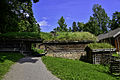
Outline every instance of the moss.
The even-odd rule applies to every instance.
[[[51,38],[46,40],[45,38],[46,43],[47,42],[51,42],[49,41],[58,42],[67,42],[80,41],[96,41],[97,40],[96,36],[95,36],[92,34],[88,32],[57,32],[55,37],[49,37]]]
[[[6,38],[13,39],[11,38],[20,39],[22,38],[23,39],[29,39],[27,38],[31,39],[35,39],[40,38],[40,33],[32,32],[10,32],[8,33],[0,34],[0,37],[2,38]]]
[[[111,44],[105,43],[92,43],[88,44],[88,47],[92,49],[103,49],[114,48]]]
[[[96,36],[95,36],[92,34],[88,32],[58,32],[57,31],[56,36],[52,36],[52,34],[51,33],[39,32],[41,33],[29,32],[8,32],[10,33],[0,34],[0,38],[5,38],[14,39],[12,38],[18,39],[22,39],[20,38],[25,39],[43,39],[44,42],[52,42],[50,41],[55,42],[65,42],[80,41],[96,41],[97,40]]]

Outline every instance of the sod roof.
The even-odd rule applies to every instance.
[[[111,44],[105,43],[92,43],[88,44],[88,47],[92,49],[107,49],[114,48]]]
[[[54,37],[52,36],[50,36],[50,33],[47,38],[43,35],[43,36],[40,37],[43,38],[45,42],[72,42],[79,41],[77,42],[82,41],[86,41],[84,42],[91,41],[96,41],[97,40],[96,36],[95,36],[92,34],[88,32],[57,32]],[[41,33],[41,35],[42,35],[42,34]],[[46,35],[46,34],[45,33],[45,35]]]
[[[82,41],[86,41],[84,42],[91,41],[97,41],[96,35],[95,37],[93,34],[92,34],[88,32],[57,32],[55,36],[52,36],[52,33],[48,33],[42,32],[38,33],[32,32],[10,32],[8,33],[0,34],[0,38],[15,39],[41,39],[45,42],[67,42]]]
[[[30,32],[10,32],[8,33],[0,34],[0,38],[7,39],[40,39],[41,37],[40,38],[40,33]]]

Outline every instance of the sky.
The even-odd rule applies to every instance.
[[[93,13],[92,8],[94,4],[98,4],[102,6],[102,8],[104,8],[109,17],[112,18],[112,14],[116,11],[120,11],[120,0],[39,0],[39,2],[37,3],[33,3],[32,9],[33,9],[34,16],[36,20],[40,25],[42,27],[40,27],[42,32],[49,32],[51,31],[59,25],[57,23],[58,21],[61,17],[62,15],[65,19],[65,21],[69,28],[70,26],[71,28],[73,21],[78,22],[84,22],[84,23],[88,22],[88,21],[90,17]]]

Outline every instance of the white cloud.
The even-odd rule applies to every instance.
[[[41,26],[52,26],[50,25],[49,25],[47,21],[44,20],[37,23]]]
[[[47,20],[49,18],[46,17],[42,17],[43,20]]]

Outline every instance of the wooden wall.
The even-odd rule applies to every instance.
[[[85,48],[87,45],[88,44],[80,43],[76,44],[78,43],[73,44],[75,43],[70,44],[69,42],[69,44],[67,43],[65,44],[45,44],[47,53],[47,56],[59,57],[71,59],[80,59],[84,57],[85,55],[86,57],[86,53]]]

